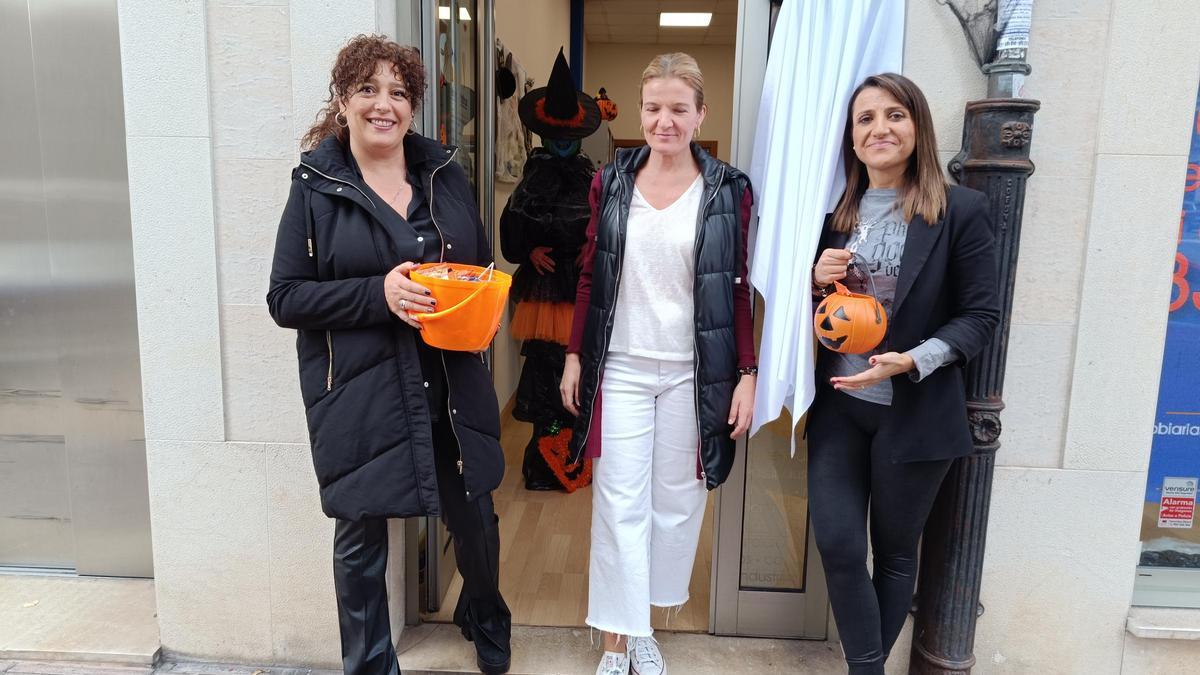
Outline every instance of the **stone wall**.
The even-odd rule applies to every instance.
[[[1039,0],[1035,2],[1025,97],[1042,101],[1034,123],[1032,158],[1037,170],[1028,183],[1006,377],[1004,424],[993,491],[982,601],[987,611],[978,623],[976,672],[1114,673],[1121,671],[1125,629],[1139,548],[1139,527],[1166,320],[1171,268],[1200,64],[1193,43],[1200,21],[1200,5],[1167,0]],[[904,69],[929,95],[944,160],[960,148],[963,102],[986,94],[986,82],[969,55],[962,32],[949,9],[930,0],[909,0]],[[1138,640],[1143,660],[1162,640]],[[1193,642],[1190,653],[1200,656],[1200,643]],[[907,654],[892,659],[901,669]]]
[[[165,652],[183,657],[258,663],[337,665],[338,645],[330,560],[332,523],[320,513],[298,390],[292,334],[270,322],[264,300],[274,235],[301,136],[321,103],[334,51],[348,36],[404,25],[406,2],[363,0],[119,0],[126,124],[159,623]],[[1125,637],[1165,322],[1170,268],[1200,64],[1191,43],[1200,28],[1200,4],[1167,0],[1039,0],[1035,7],[1027,96],[1041,101],[1031,148],[1037,171],[1029,183],[1007,372],[1005,424],[994,487],[975,672],[1119,672],[1149,672],[1165,658],[1196,658],[1194,646]],[[904,69],[930,96],[943,162],[959,148],[964,102],[984,96],[985,86],[950,10],[932,0],[909,0]],[[396,571],[393,605],[402,606],[402,576]],[[902,649],[889,666],[902,673],[908,655]],[[401,562],[399,536],[394,537],[392,561]]]
[[[209,0],[124,0],[119,4],[150,488],[159,622],[164,652],[177,657],[262,663],[338,665],[340,656],[332,580],[332,523],[320,510],[299,390],[292,331],[278,328],[268,316],[265,298],[276,229],[298,154],[298,141],[322,103],[334,54],[349,36],[387,26],[388,10],[373,0]],[[404,588],[395,572],[393,631],[399,632]],[[400,538],[393,536],[392,562],[403,563]]]

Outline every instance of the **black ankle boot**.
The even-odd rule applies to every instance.
[[[511,629],[510,620],[504,616],[497,616],[485,622],[476,622],[468,607],[465,613],[461,629],[463,637],[474,644],[477,656],[476,662],[480,672],[486,675],[502,675],[509,671],[511,659],[510,637]]]
[[[499,591],[499,563],[500,553],[499,518],[493,515],[492,520],[482,531],[455,539],[457,563],[465,583],[454,616],[454,621],[460,628],[465,639],[474,643],[477,654],[477,666],[486,675],[499,675],[507,672],[510,664],[511,613]]]

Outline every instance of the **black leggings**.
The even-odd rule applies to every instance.
[[[877,433],[887,407],[859,400],[823,385],[810,411],[807,429],[810,515],[816,543],[822,558],[832,608],[850,674],[883,674],[885,661],[905,621],[915,587],[919,540],[935,496],[953,460],[891,463],[886,438]],[[869,519],[874,575],[868,574],[866,563]]]
[[[457,471],[457,444],[445,414],[432,427],[442,519],[450,531],[455,549],[457,567],[463,578],[463,587],[453,619],[475,643],[476,649],[490,661],[504,660],[509,652],[510,612],[499,592],[499,529],[490,492],[467,502],[462,477]],[[334,549],[334,579],[337,596],[344,672],[348,675],[395,675],[399,673],[397,658],[391,639],[386,582],[388,544],[387,519],[368,518],[357,521],[336,519]]]

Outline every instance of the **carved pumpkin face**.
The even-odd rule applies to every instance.
[[[814,330],[819,342],[825,347],[838,353],[860,354],[872,350],[882,342],[887,330],[887,318],[885,310],[873,296],[850,292],[843,284],[835,282],[836,291],[824,299],[817,307],[814,318]]]
[[[610,121],[616,118],[618,113],[617,105],[608,97],[604,88],[601,88],[597,97],[596,102],[601,114],[601,120]]]

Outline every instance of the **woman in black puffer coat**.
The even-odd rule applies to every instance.
[[[492,255],[465,172],[454,160],[457,151],[414,133],[410,126],[426,83],[420,54],[379,36],[358,36],[342,49],[333,68],[329,103],[307,135],[278,232],[267,302],[277,324],[296,329],[301,388],[323,509],[335,521],[334,566],[345,673],[391,675],[399,672],[391,637],[385,581],[388,518],[440,514],[453,536],[457,563],[465,583],[454,617],[467,639],[475,641],[480,669],[486,673],[506,673],[509,661],[510,613],[498,589],[499,531],[491,495],[504,474],[497,405],[488,369],[478,354],[445,351],[425,345],[413,314],[436,309],[428,291],[407,277],[421,261],[489,265]]]

